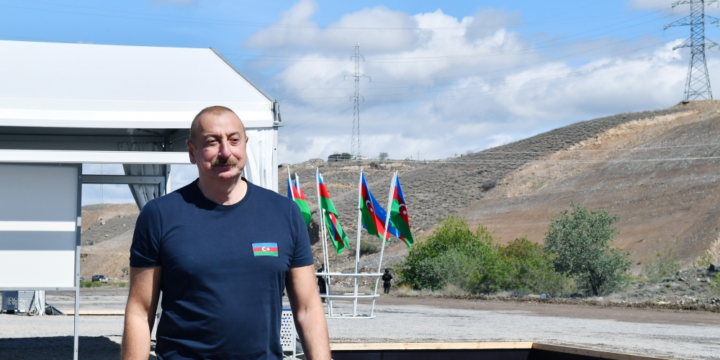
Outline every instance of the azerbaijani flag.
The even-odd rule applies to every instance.
[[[252,243],[253,251],[255,257],[262,256],[267,256],[278,257],[278,250],[277,243]]]
[[[318,200],[321,214],[325,214],[324,222],[325,222],[330,237],[338,255],[341,254],[344,248],[349,248],[349,244],[347,236],[342,228],[338,219],[338,215],[323,180],[322,176],[318,171],[317,175],[318,191]]]
[[[405,241],[409,249],[414,241],[412,236],[406,204],[400,184],[399,177],[395,174],[395,179],[392,204],[390,211],[390,222],[401,234],[399,238]]]
[[[292,198],[298,206],[304,219],[307,227],[310,225],[311,219],[311,213],[306,199],[301,187],[297,174],[295,174],[295,182],[288,175],[288,197]]]
[[[365,178],[364,173],[361,173],[361,194],[359,200],[359,206],[362,216],[363,227],[365,227],[369,234],[382,238],[385,227],[385,221],[387,216],[386,212],[375,199],[372,195],[367,185]],[[399,238],[401,235],[399,231],[391,225],[389,225],[387,235],[385,239],[387,241],[391,234]]]

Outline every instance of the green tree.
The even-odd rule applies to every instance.
[[[609,242],[613,240],[618,231],[614,225],[620,219],[616,216],[610,216],[605,209],[589,211],[585,207],[571,202],[572,212],[564,211],[552,220],[544,241],[544,249],[554,256],[553,263],[556,271],[575,277],[578,287],[585,292],[596,296],[606,294],[616,290],[623,284],[631,264],[628,253],[609,246]]]
[[[386,160],[388,157],[388,153],[386,152],[380,152],[379,155],[379,160]]]
[[[481,225],[475,233],[471,231],[467,222],[463,217],[451,216],[444,219],[429,238],[425,241],[414,245],[400,269],[400,276],[403,282],[412,286],[416,289],[425,289],[438,290],[444,288],[448,284],[452,284],[472,293],[494,293],[504,288],[505,273],[498,249],[492,242],[492,237],[488,230]]]

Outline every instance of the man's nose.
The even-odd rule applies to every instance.
[[[233,155],[232,154],[230,150],[230,145],[227,139],[224,139],[220,142],[219,153],[218,155],[224,158],[228,158]]]

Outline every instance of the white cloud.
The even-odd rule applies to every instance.
[[[302,0],[280,16],[278,24],[304,24],[302,29],[267,27],[245,41],[245,46],[271,54],[283,53],[299,58],[278,70],[274,77],[274,91],[282,101],[286,126],[280,130],[279,161],[294,163],[349,150],[353,115],[353,78],[342,78],[355,69],[349,58],[357,38],[368,37],[360,42],[366,58],[360,70],[373,78],[361,81],[361,129],[363,155],[374,157],[384,151],[397,160],[419,156],[426,159],[442,158],[499,145],[573,122],[620,112],[665,108],[682,100],[688,52],[670,50],[679,40],[666,41],[649,36],[632,41],[610,38],[571,42],[540,43],[510,30],[507,26],[521,21],[521,14],[488,9],[458,19],[439,10],[430,13],[406,14],[380,7],[360,10],[343,16],[326,28],[319,27],[310,18],[319,9],[314,1]],[[365,28],[377,26],[408,29],[384,30],[380,37]],[[712,66],[717,56],[708,54]],[[332,31],[333,26],[346,28]]]

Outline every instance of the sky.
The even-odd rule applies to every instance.
[[[624,112],[667,108],[682,100],[690,50],[673,48],[689,36],[689,27],[663,28],[667,24],[688,15],[688,5],[670,8],[671,1],[651,0],[551,1],[508,0],[468,1],[393,0],[343,1],[306,0],[294,1],[114,0],[98,1],[72,0],[0,0],[0,39],[11,40],[177,47],[214,47],[248,77],[280,102],[284,125],[279,132],[279,162],[294,163],[349,151],[353,120],[354,64],[351,58],[358,43],[363,57],[360,114],[362,154],[372,159],[385,151],[391,159],[440,159],[501,145],[578,121]],[[126,186],[84,185],[83,204],[133,201]],[[197,172],[190,166],[173,167],[173,189],[193,181]],[[707,51],[711,82],[720,80],[718,48]],[[120,165],[85,165],[85,173],[122,174]],[[708,24],[706,36],[720,40],[720,29]],[[707,12],[718,15],[717,5],[711,5]]]

